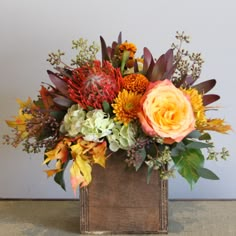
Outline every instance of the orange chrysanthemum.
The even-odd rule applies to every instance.
[[[129,92],[125,89],[120,92],[119,93],[117,98],[115,99],[113,104],[112,105],[113,109],[114,108],[113,112],[114,112],[116,116],[115,119],[116,121],[120,121],[126,125],[132,120],[137,118],[137,113],[139,109],[140,104],[139,103],[142,96],[142,95],[135,92]]]
[[[135,45],[136,44],[125,42],[123,43],[119,46],[119,49],[122,54],[124,51],[129,51],[130,53],[129,58],[132,59],[133,59],[135,52],[136,54],[137,49]]]
[[[144,75],[140,74],[131,74],[126,76],[122,79],[123,87],[123,88],[129,91],[135,92],[143,94],[146,90],[147,86],[149,85],[149,81],[148,80]]]

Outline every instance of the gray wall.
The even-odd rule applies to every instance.
[[[119,31],[123,31],[123,37],[135,43],[141,51],[142,46],[147,46],[157,57],[169,48],[174,39],[176,30],[183,31],[191,35],[192,41],[189,50],[202,52],[205,62],[202,74],[202,79],[218,79],[218,85],[213,91],[222,95],[221,100],[216,104],[223,108],[215,115],[226,119],[234,128],[236,127],[235,94],[236,77],[235,73],[236,63],[236,4],[234,0],[216,1],[210,1],[200,0],[196,1],[184,0],[173,1],[167,0],[128,0],[113,1],[105,0],[94,1],[90,0],[1,0],[0,5],[0,63],[1,93],[0,106],[1,110],[0,117],[0,135],[10,132],[3,121],[16,114],[18,106],[15,101],[17,97],[26,100],[28,96],[36,97],[41,81],[49,81],[45,70],[51,68],[45,60],[49,51],[54,51],[59,48],[69,53],[65,57],[69,60],[71,56],[70,52],[71,40],[81,37],[99,41],[99,36],[103,35],[109,43],[118,36]],[[66,173],[68,190],[64,192],[50,179],[43,173],[42,154],[28,155],[20,150],[1,145],[0,152],[0,198],[74,198],[69,182],[69,175]],[[208,166],[222,178],[218,181],[201,180],[191,192],[189,186],[178,176],[170,181],[169,188],[169,198],[236,198],[236,167],[235,133],[233,131],[229,136],[213,135],[217,147],[226,146],[230,150],[231,156],[228,161],[209,162]]]

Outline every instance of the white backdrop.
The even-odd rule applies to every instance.
[[[52,69],[46,61],[48,52],[59,49],[68,52],[66,58],[70,59],[71,40],[82,37],[99,42],[99,36],[102,35],[109,43],[116,38],[119,32],[123,31],[123,38],[135,43],[141,52],[142,47],[147,46],[157,57],[168,49],[173,41],[177,30],[184,31],[192,37],[189,49],[198,52],[202,52],[205,62],[202,74],[202,80],[216,78],[218,83],[213,92],[221,94],[222,98],[217,104],[222,107],[216,115],[226,119],[235,129],[236,125],[235,97],[236,79],[235,71],[236,65],[236,4],[234,0],[215,1],[211,0],[207,1],[203,0],[194,1],[186,0],[173,1],[169,0],[122,0],[118,1],[102,0],[97,1],[87,0],[0,0],[0,65],[1,93],[0,106],[1,110],[0,117],[0,136],[10,132],[4,121],[15,115],[18,107],[15,101],[17,97],[26,100],[29,96],[36,98],[41,81],[49,81],[46,73],[46,69]],[[28,155],[19,149],[15,149],[1,144],[0,151],[0,198],[74,198],[69,182],[69,174],[66,174],[68,192],[65,192],[43,173],[42,154]],[[200,180],[193,190],[191,191],[187,183],[179,176],[169,182],[169,199],[186,198],[201,198],[229,199],[236,198],[236,155],[235,144],[236,136],[233,131],[229,135],[213,135],[217,147],[226,146],[229,150],[231,155],[228,161],[208,162],[207,166],[220,176],[220,181]]]

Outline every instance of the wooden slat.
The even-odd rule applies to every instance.
[[[116,154],[109,158],[105,169],[98,166],[93,165],[93,179],[89,187],[81,189],[80,228],[81,233],[99,233],[101,234],[132,233],[136,234],[141,233],[167,233],[167,213],[168,209],[167,192],[167,181],[160,180],[158,172],[154,171],[151,180],[150,184],[146,184],[147,172],[147,167],[145,166],[138,171],[127,169],[122,155]]]

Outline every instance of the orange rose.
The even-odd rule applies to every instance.
[[[140,102],[141,106],[141,110],[137,113],[143,130],[147,135],[152,136],[158,136],[164,139],[164,143],[171,144],[175,142],[179,142],[191,132],[195,129],[195,120],[193,110],[188,96],[184,94],[181,90],[175,87],[170,80],[167,79],[162,81],[157,81],[149,85],[147,89]]]

